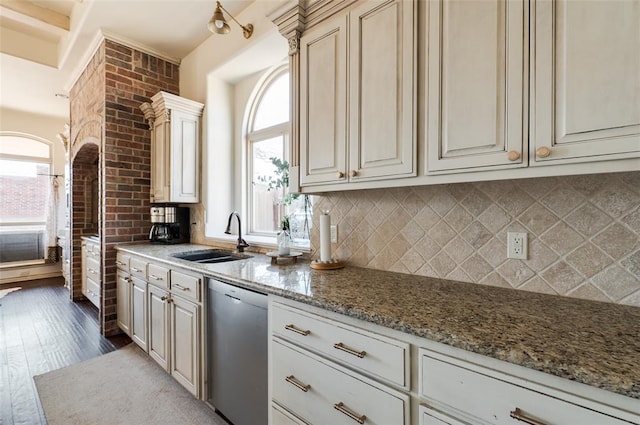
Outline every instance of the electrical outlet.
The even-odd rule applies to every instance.
[[[337,225],[331,225],[330,228],[330,235],[331,243],[337,243],[338,239],[338,232]]]
[[[527,233],[513,232],[507,232],[507,258],[518,259],[527,259],[527,239],[528,241]]]

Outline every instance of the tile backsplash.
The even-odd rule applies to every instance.
[[[574,297],[640,306],[640,172],[528,179],[329,193],[315,199],[313,226],[311,236],[312,258],[319,256],[319,216],[321,211],[330,210],[332,224],[338,224],[338,243],[332,245],[333,255],[352,265]],[[508,231],[528,232],[528,260],[506,259],[506,235]]]

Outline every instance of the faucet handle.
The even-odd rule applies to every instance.
[[[239,238],[238,237],[237,244],[237,248],[239,252],[244,252],[244,248],[248,247],[251,245],[244,240],[245,239]]]

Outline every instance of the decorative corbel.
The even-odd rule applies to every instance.
[[[154,123],[156,117],[153,108],[150,103],[146,102],[140,105],[140,109],[141,109],[148,124],[149,128],[149,129],[153,129]]]

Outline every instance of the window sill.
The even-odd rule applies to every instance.
[[[249,250],[252,248],[256,249],[261,252],[265,252],[277,250],[277,244],[274,237],[268,237],[253,235],[247,235],[242,237],[249,243],[251,247]],[[206,239],[214,242],[221,242],[225,244],[231,244],[235,245],[237,242],[237,235],[233,235],[221,234],[222,235],[206,236]],[[291,249],[305,253],[309,253],[311,251],[309,246],[292,244]]]

